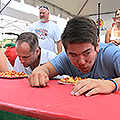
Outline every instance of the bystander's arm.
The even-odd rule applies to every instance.
[[[7,63],[7,59],[3,53],[2,52],[1,50],[0,53],[0,72],[4,72],[8,71]]]
[[[105,43],[109,43],[110,41],[111,32],[111,28],[107,30],[105,36]]]
[[[56,44],[57,44],[57,48],[58,54],[62,52],[62,43],[60,39]]]

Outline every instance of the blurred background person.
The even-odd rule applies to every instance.
[[[120,6],[115,13],[115,18],[112,19],[115,19],[116,23],[114,27],[110,28],[106,31],[105,39],[105,43],[110,43],[110,42],[118,46],[120,45]]]
[[[15,60],[17,56],[16,52],[15,45],[14,43],[8,43],[6,44],[5,44],[4,48],[5,46],[6,50],[5,49],[4,53],[11,64],[13,68],[14,66]],[[8,48],[6,48],[6,47],[7,47]]]
[[[29,31],[34,33],[38,36],[39,42],[39,44],[42,48],[47,49],[51,51],[56,52],[55,45],[56,43],[57,51],[58,55],[61,51],[62,53],[62,44],[60,38],[61,35],[60,30],[58,26],[58,25],[53,22],[49,20],[49,11],[48,7],[47,7],[43,5],[41,6],[40,7],[39,16],[40,20],[35,22],[30,26]]]
[[[4,56],[4,52],[3,54],[1,50],[0,52],[0,72],[6,72],[10,70],[13,70],[13,67],[12,66],[5,55]]]

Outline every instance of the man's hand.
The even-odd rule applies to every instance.
[[[34,87],[45,87],[46,86],[48,81],[49,81],[49,79],[48,75],[44,72],[41,72],[37,73],[32,73],[32,74],[28,76],[28,80],[31,86]]]
[[[112,43],[117,46],[120,45],[120,40],[113,40],[109,43]]]
[[[108,80],[103,80],[93,79],[87,78],[89,79],[82,80],[77,82],[72,91],[71,94],[77,96],[84,94],[86,94],[84,95],[88,97],[92,95],[93,95],[101,93],[99,94],[108,94],[114,91],[116,86],[115,85],[112,81]]]
[[[44,87],[48,84],[46,83],[49,82],[49,78],[51,78],[59,74],[57,72],[56,70],[50,62],[47,63],[44,64],[44,65],[37,67],[33,70],[32,74],[28,76],[28,80],[31,86],[34,87]]]

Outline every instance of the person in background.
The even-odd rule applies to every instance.
[[[57,53],[60,54],[58,53],[62,52],[62,44],[60,38],[61,35],[60,30],[58,26],[58,25],[53,22],[49,20],[49,11],[48,7],[47,7],[43,5],[38,9],[40,9],[39,16],[40,20],[36,22],[35,22],[30,26],[29,31],[34,33],[38,36],[39,42],[39,44],[42,48],[47,49],[51,51],[56,52],[55,49],[56,51],[55,47],[55,43],[57,46]]]
[[[110,43],[110,42],[116,45],[117,46],[119,46],[120,44],[120,9],[119,7],[115,13],[115,18],[114,18],[116,21],[116,23],[114,27],[110,28],[106,31],[105,39],[105,43]]]
[[[16,49],[17,57],[15,61],[14,69],[16,72],[20,72],[23,71],[28,75],[30,75],[34,69],[38,66],[40,66],[52,59],[56,57],[57,56],[54,52],[47,50],[46,50],[39,46],[38,39],[37,35],[33,33],[29,32],[25,32],[21,34],[20,34],[17,39],[16,42]]]
[[[87,78],[85,79],[80,81],[76,83],[76,84],[73,88],[71,94],[77,96],[84,94],[88,97],[89,96],[96,94],[107,94],[111,93],[120,89],[120,48],[118,47],[117,47],[111,43],[107,44],[103,43],[99,43],[97,39],[97,29],[93,21],[93,20],[83,16],[76,16],[70,20],[67,24],[62,34],[61,39],[63,45],[65,50],[56,57],[42,66],[36,68],[33,72],[28,78],[28,80],[31,86],[35,87],[46,86],[47,82],[49,82],[49,78],[52,78],[53,76],[65,74],[75,78],[76,77]]]
[[[4,52],[3,54],[1,50],[0,52],[0,72],[6,72],[10,70],[13,70],[13,67],[12,66],[5,55],[4,56]]]
[[[13,68],[14,66],[15,60],[17,56],[16,52],[15,45],[14,43],[7,43],[7,45],[6,43],[4,47],[6,48],[7,46],[7,48],[4,52],[4,53],[8,59],[12,66]]]

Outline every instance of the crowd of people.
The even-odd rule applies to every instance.
[[[116,11],[115,15],[116,23],[115,27],[107,30],[105,40],[106,43],[100,43],[99,36],[100,32],[93,20],[87,17],[83,16],[76,16],[69,20],[62,34],[61,34],[58,26],[53,22],[49,21],[49,8],[43,5],[39,7],[40,11],[39,16],[40,20],[36,22],[31,25],[28,32],[21,33],[18,37],[15,44],[17,57],[15,61],[14,67],[12,67],[6,56],[0,51],[1,60],[0,65],[0,71],[5,72],[13,69],[18,72],[24,71],[28,75],[28,79],[29,83],[32,87],[46,87],[49,80],[58,75],[68,75],[74,77],[86,78],[82,81],[78,81],[71,91],[71,95],[78,96],[85,94],[85,96],[89,96],[97,94],[109,94],[120,89],[120,59],[120,48],[115,46],[120,44],[120,8]],[[55,49],[55,43],[57,46],[57,52]],[[63,44],[64,50],[61,49]]]

